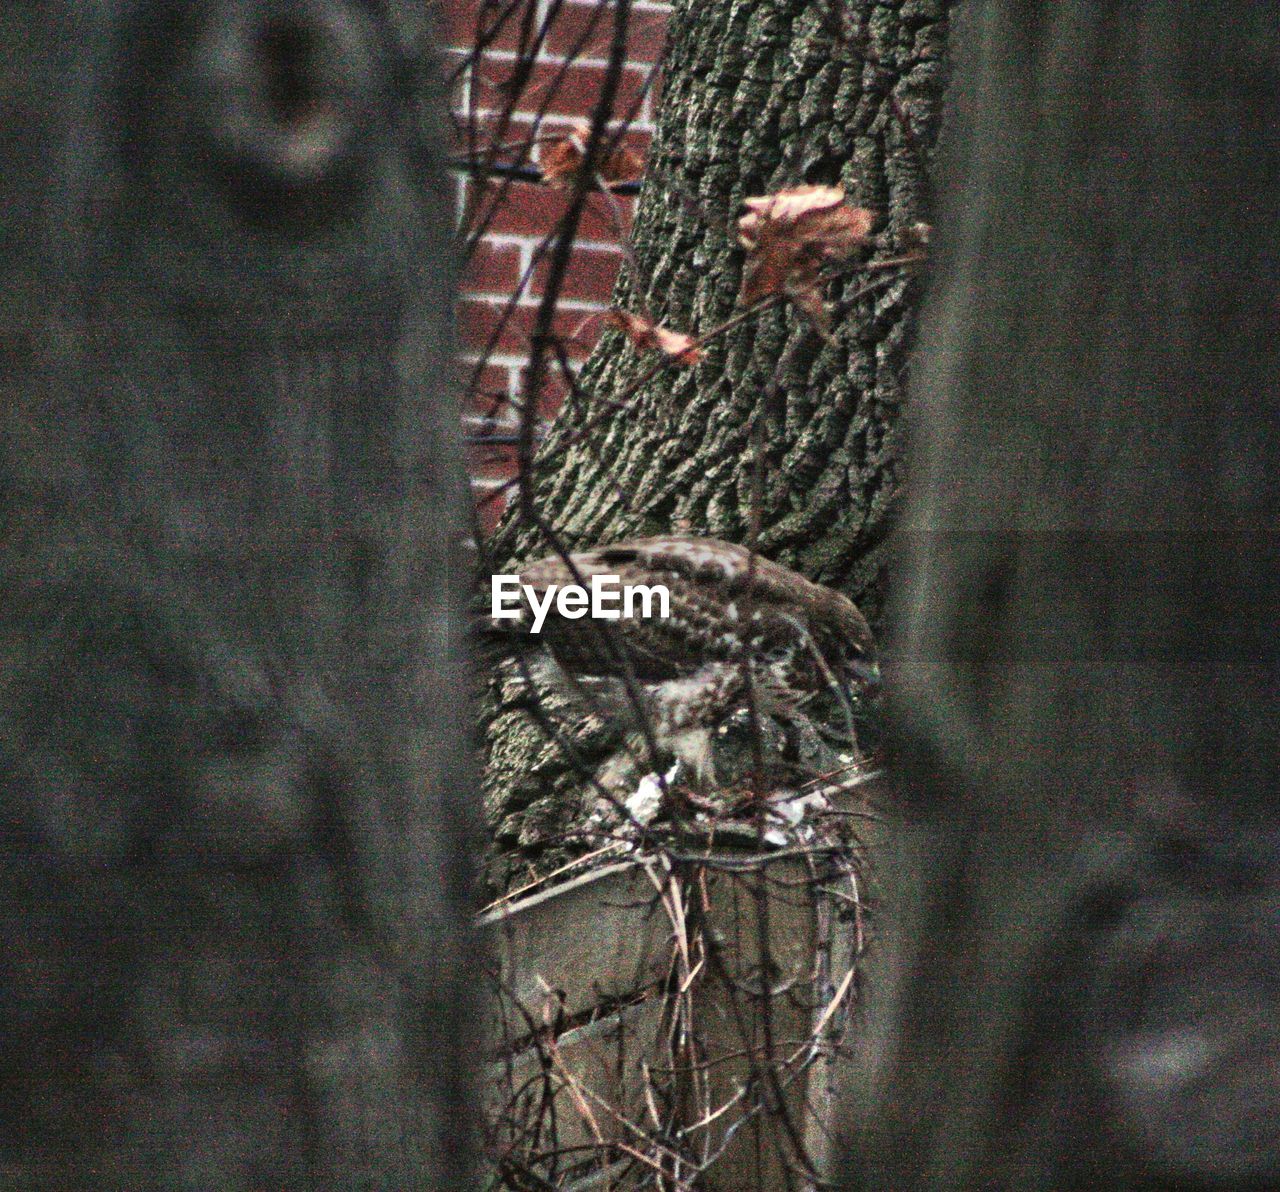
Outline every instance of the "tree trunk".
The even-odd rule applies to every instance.
[[[906,270],[854,273],[830,289],[835,334],[826,343],[795,309],[773,309],[708,342],[699,366],[661,371],[613,413],[607,402],[627,393],[650,364],[614,332],[605,335],[582,372],[583,401],[568,400],[536,462],[533,479],[538,510],[563,544],[570,548],[678,528],[757,545],[761,553],[850,594],[875,621],[881,608],[886,540],[898,488],[906,356],[913,337],[917,284]],[[624,269],[614,301],[677,330],[703,335],[736,312],[744,258],[735,235],[743,198],[803,183],[843,184],[851,202],[877,210],[877,257],[894,256],[905,229],[928,216],[927,174],[945,75],[945,0],[828,4],[824,0],[676,1],[672,15],[660,110],[633,231],[635,269]],[[563,857],[552,838],[578,824],[593,802],[574,769],[517,710],[490,725],[489,812],[506,866],[546,865]],[[547,537],[512,514],[498,531],[491,550],[494,564],[547,552]],[[887,283],[857,298],[871,277]],[[595,741],[589,735],[576,743],[588,757]]]
[[[419,5],[387,4],[378,17],[344,0],[214,0],[196,5],[9,5],[0,18],[0,89],[7,131],[0,153],[0,205],[6,213],[3,298],[0,758],[0,997],[6,1009],[0,1056],[0,1167],[9,1186],[68,1189],[469,1188],[469,989],[464,987],[471,785],[459,634],[463,568],[455,557],[464,496],[453,398],[437,382],[449,373],[449,200],[435,158],[435,99]]]
[[[887,948],[871,978],[874,1027],[862,1076],[853,1080],[855,1138],[847,1186],[870,1189],[1265,1188],[1280,1181],[1280,1103],[1274,821],[1278,712],[1274,658],[1280,571],[1275,529],[1280,506],[1280,341],[1274,331],[1280,202],[1280,35],[1271,4],[1025,5],[995,0],[975,7],[957,41],[956,121],[938,227],[943,257],[917,370],[911,495],[895,602],[902,627],[893,652],[904,824],[892,832],[881,869],[895,877]]]

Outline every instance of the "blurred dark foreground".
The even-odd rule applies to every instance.
[[[902,821],[884,858],[891,921],[873,988],[872,1029],[851,1086],[850,1186],[871,1189],[1262,1189],[1280,1186],[1280,850],[1275,809],[1280,731],[1280,521],[1280,338],[1275,334],[1280,253],[1280,23],[1269,3],[1021,4],[992,0],[960,6],[937,238],[940,256],[913,378],[912,468],[896,580],[895,716]]]
[[[449,375],[449,209],[437,160],[426,14],[421,5],[324,0],[228,0],[87,4],[51,0],[0,9],[0,510],[0,652],[0,1166],[9,1187],[65,1189],[463,1188],[469,1163],[468,1004],[463,987],[470,783],[458,637],[464,569],[453,555],[465,520]]]

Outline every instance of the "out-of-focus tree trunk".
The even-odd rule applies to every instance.
[[[661,371],[614,413],[608,407],[651,365],[615,333],[605,335],[581,374],[586,401],[565,406],[534,466],[537,510],[568,548],[679,528],[741,542],[751,539],[754,505],[761,553],[848,593],[877,621],[885,568],[885,546],[898,487],[906,356],[913,338],[917,285],[908,271],[898,270],[870,295],[854,297],[874,274],[855,272],[829,290],[835,330],[828,344],[797,311],[774,309],[710,342],[698,367]],[[624,269],[614,302],[678,330],[702,335],[734,314],[744,266],[735,228],[744,198],[804,183],[843,184],[851,202],[877,210],[878,256],[894,256],[905,229],[928,217],[927,173],[945,74],[946,0],[835,4],[823,0],[679,1],[673,6],[657,127],[633,230],[636,269]],[[520,711],[492,725],[488,786],[498,845],[516,865],[550,862],[550,840],[577,823],[595,800],[572,767]],[[549,549],[545,535],[511,515],[494,538],[493,561],[535,557]]]
[[[0,206],[3,210],[0,611],[0,1004],[0,1164],[6,1186],[53,1188],[460,1188],[470,1186],[467,943],[470,764],[459,635],[464,570],[455,556],[464,495],[448,376],[450,202],[434,157],[436,103],[419,5],[224,0],[178,5],[151,3],[8,5],[0,16]]]
[[[890,831],[880,870],[894,879],[880,967],[870,975],[874,1030],[856,1080],[849,1187],[876,1189],[1264,1188],[1280,1181],[1280,966],[1276,930],[1277,613],[1280,609],[1280,338],[1275,334],[1280,214],[1280,25],[1269,3],[1019,4],[974,4],[958,40],[954,138],[942,179],[941,268],[914,377],[912,481],[895,603],[900,627],[892,653],[904,823]]]

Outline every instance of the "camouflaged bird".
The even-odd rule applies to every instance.
[[[669,593],[669,616],[631,614],[611,621],[563,616],[552,601],[540,633],[528,640],[539,647],[533,656],[541,677],[591,712],[620,719],[637,731],[642,716],[656,744],[693,768],[703,780],[711,779],[712,735],[753,705],[757,715],[782,723],[800,719],[837,730],[849,724],[850,703],[880,682],[875,643],[865,618],[846,596],[729,542],[697,536],[669,535],[621,542],[568,555],[543,558],[520,569],[520,581],[534,590],[540,603],[552,588],[575,584],[589,589],[594,576],[616,577],[619,585],[665,586]],[[534,622],[528,601],[522,595],[518,619],[492,621],[493,631],[526,635]]]

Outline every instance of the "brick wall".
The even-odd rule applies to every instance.
[[[468,428],[474,438],[482,433],[493,441],[472,446],[472,475],[484,525],[491,525],[503,508],[514,466],[512,449],[501,442],[514,428],[528,361],[529,336],[544,289],[545,262],[535,265],[540,246],[549,242],[567,201],[566,194],[529,179],[501,177],[480,185],[459,169],[457,179],[460,220],[464,233],[481,217],[488,219],[486,232],[476,244],[464,276],[457,317],[465,379],[468,383]],[[605,74],[615,9],[607,0],[439,0],[447,62],[455,74],[454,105],[459,131],[458,156],[466,156],[468,137],[477,147],[492,142],[498,120],[511,99],[508,84],[531,34],[545,26],[546,36],[502,141],[507,146],[565,132],[590,114]],[[576,366],[585,358],[600,331],[599,314],[607,308],[621,258],[618,224],[629,230],[633,197],[592,194],[589,200],[558,302],[556,328]],[[668,6],[655,0],[634,0],[629,25],[628,61],[621,80],[615,114],[627,126],[626,145],[643,156],[651,133],[655,93],[651,77],[664,49]],[[551,376],[538,400],[540,416],[554,414],[565,388]],[[534,147],[527,159],[534,166],[542,149]],[[518,148],[505,159],[518,160]]]

